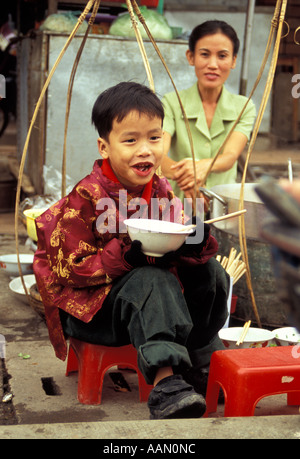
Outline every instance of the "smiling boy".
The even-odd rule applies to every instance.
[[[67,354],[66,337],[70,336],[87,342],[109,346],[119,346],[131,343],[137,350],[139,367],[147,382],[154,385],[148,400],[151,419],[186,417],[199,417],[205,412],[205,401],[198,381],[202,380],[202,368],[206,373],[212,352],[221,346],[216,334],[226,320],[228,279],[225,272],[212,256],[216,253],[217,244],[205,224],[205,237],[200,244],[185,244],[176,251],[157,258],[144,256],[139,242],[130,240],[128,234],[119,231],[124,219],[134,215],[140,199],[148,204],[139,208],[141,218],[150,218],[153,199],[161,199],[159,219],[163,219],[168,202],[172,200],[174,209],[169,214],[173,222],[176,214],[182,214],[182,206],[165,178],[158,177],[155,172],[163,157],[163,136],[162,125],[164,114],[161,102],[149,88],[132,82],[119,84],[105,91],[96,100],[92,113],[92,121],[99,132],[98,147],[102,160],[97,160],[91,173],[77,184],[70,194],[51,207],[37,220],[38,246],[34,261],[34,271],[44,306],[50,338],[57,356],[64,360]],[[112,200],[117,224],[115,230],[98,231],[97,220],[105,211],[105,207],[98,204]],[[120,204],[120,192],[127,192],[126,213]],[[182,375],[195,381],[195,387],[184,380]],[[195,369],[198,378],[193,378]]]

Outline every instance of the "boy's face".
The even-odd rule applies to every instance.
[[[145,114],[141,114],[136,111],[131,111],[121,122],[113,121],[113,125],[107,141],[102,138],[98,138],[98,150],[103,159],[109,159],[112,168],[117,178],[124,186],[133,187],[144,185],[149,182],[160,164],[163,156],[163,141],[162,120],[158,117],[151,118]]]

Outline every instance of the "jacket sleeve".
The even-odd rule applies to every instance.
[[[127,272],[130,268],[122,263],[122,253],[125,247],[120,240],[113,238],[105,245],[99,247],[99,243],[96,239],[94,229],[96,217],[94,207],[91,201],[73,192],[68,196],[52,207],[37,219],[37,227],[39,246],[38,250],[45,249],[50,269],[56,276],[60,284],[75,288],[80,288],[110,283],[111,279]],[[105,267],[102,258],[106,258]],[[110,258],[106,255],[110,254]]]

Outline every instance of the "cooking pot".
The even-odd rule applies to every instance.
[[[211,211],[210,218],[216,218],[239,210],[239,204],[241,188],[241,184],[239,183],[232,184],[216,185],[209,190],[201,187],[200,190],[204,195],[210,199],[210,209]],[[261,240],[260,233],[260,226],[263,220],[269,215],[270,215],[264,204],[260,199],[255,190],[258,183],[244,183],[244,208],[248,211],[244,214],[245,220],[245,227],[246,237]],[[231,234],[235,235],[239,235],[239,218],[232,218],[212,224],[217,228]]]

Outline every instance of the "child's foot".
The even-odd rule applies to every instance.
[[[209,367],[205,367],[197,368],[192,367],[183,373],[183,376],[186,381],[193,386],[196,392],[204,396],[205,398],[206,394],[207,387],[209,372]]]
[[[208,381],[209,371],[209,367],[208,367],[193,368],[193,367],[185,372],[183,376],[186,381],[193,386],[194,390],[199,394],[203,395],[203,397],[206,397],[206,393]],[[218,403],[224,403],[224,394],[221,388],[219,392]]]
[[[196,393],[193,387],[182,379],[182,375],[172,375],[161,380],[151,391],[148,401],[148,406],[150,410],[150,419],[200,418],[206,410],[205,398],[201,395]]]

